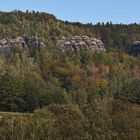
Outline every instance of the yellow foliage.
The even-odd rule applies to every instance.
[[[56,71],[61,74],[67,74],[65,75],[69,74],[69,70],[66,68],[58,67],[57,66]]]
[[[80,82],[81,81],[81,77],[77,75],[75,77],[74,75],[71,79],[71,82]]]
[[[108,87],[108,81],[104,79],[97,79],[95,83],[95,86],[98,87],[103,88],[103,89]]]

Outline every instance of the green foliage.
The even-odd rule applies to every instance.
[[[69,100],[70,100],[68,95],[66,91],[60,87],[57,83],[49,83],[51,82],[47,83],[47,87],[46,92],[43,96],[44,100],[43,98],[44,105],[48,105],[53,103],[56,104],[66,104],[70,102]]]
[[[136,80],[138,79],[135,80],[128,84],[124,85],[124,86],[121,91],[119,95],[118,95],[122,100],[127,101],[131,103],[135,103],[140,104],[140,80]]]
[[[52,15],[45,13],[27,11],[26,13],[19,11],[12,11],[14,12],[6,13],[0,12],[0,39],[9,37],[14,38],[18,36],[26,36],[24,37],[37,36],[46,46],[46,48],[42,49],[35,48],[34,43],[29,45],[28,51],[24,51],[16,45],[7,49],[4,53],[0,53],[0,111],[21,112],[35,112],[27,115],[25,114],[18,115],[6,113],[0,113],[0,139],[5,140],[89,140],[140,140],[140,134],[139,106],[140,100],[140,68],[139,57],[133,57],[128,55],[123,50],[130,45],[133,41],[138,40],[140,35],[139,32],[140,26],[136,24],[126,25],[114,25],[111,23],[101,24],[99,23],[95,25],[90,24],[84,25],[80,23],[72,23],[59,21]],[[68,38],[75,35],[87,35],[91,37],[101,38],[107,48],[107,52],[102,53],[83,50],[75,53],[71,51],[63,53],[58,50],[56,41],[63,36]],[[113,100],[114,98],[120,99],[122,100]]]
[[[54,104],[45,108],[36,110],[34,114],[30,114],[23,116],[16,116],[12,118],[3,117],[3,123],[1,119],[0,122],[2,125],[1,124],[0,129],[0,138],[6,140],[17,140],[21,139],[40,140],[60,140],[64,139],[75,140],[82,140],[80,139],[88,140],[88,134],[84,127],[86,122],[85,119],[84,115],[82,113],[76,105],[54,105]],[[8,129],[7,130],[7,131],[4,130]]]
[[[140,118],[139,113],[140,115],[140,107],[136,105],[126,104],[121,101],[117,100],[113,100],[115,101],[112,101],[112,112],[113,110],[112,115],[113,125],[115,130],[118,135],[116,135],[115,139],[118,140],[127,140],[125,139],[132,140],[139,140],[140,138]]]
[[[107,140],[105,139],[109,140],[114,139],[112,138],[116,135],[115,134],[113,131],[113,126],[111,118],[108,111],[107,110],[104,106],[101,101],[96,100],[98,99],[93,99],[96,97],[89,96],[89,98],[87,106],[85,109],[85,116],[87,117],[88,123],[87,130],[88,128],[89,133],[91,136],[93,140]]]

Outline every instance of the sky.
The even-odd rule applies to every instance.
[[[11,11],[15,9],[26,11],[27,9],[31,11],[32,10],[45,12],[50,13],[56,16],[58,19],[65,20],[73,22],[92,23],[94,24],[100,22],[106,22],[110,21],[113,23],[122,23],[127,24],[137,22],[135,23],[140,23],[140,0],[0,0],[0,11]]]

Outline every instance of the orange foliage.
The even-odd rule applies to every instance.
[[[111,73],[110,72],[110,67],[107,65],[101,65],[100,68],[100,73],[107,74]]]
[[[93,74],[99,74],[99,68],[97,66],[93,65],[92,66],[91,65]]]
[[[138,65],[134,65],[133,68],[133,74],[134,74],[138,77],[140,77],[140,67]]]
[[[129,69],[126,67],[118,65],[117,65],[112,68],[112,69],[114,73],[118,74],[122,73],[120,74],[124,74],[128,73]]]

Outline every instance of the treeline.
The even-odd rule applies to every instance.
[[[23,36],[38,36],[40,40],[46,44],[46,48],[42,50],[36,50],[34,46],[30,46],[31,51],[27,52],[22,50],[17,46],[13,47],[10,51],[11,51],[10,57],[7,58],[2,52],[0,56],[0,111],[32,113],[27,115],[16,116],[2,115],[0,118],[0,139],[5,140],[17,140],[21,139],[42,140],[105,140],[140,140],[140,116],[139,118],[140,110],[140,58],[130,56],[119,48],[127,47],[132,41],[138,39],[139,35],[138,29],[139,25],[135,24],[129,25],[112,25],[112,23],[92,25],[91,24],[85,25],[78,23],[70,23],[57,20],[54,16],[44,13],[35,12],[31,13],[27,11],[26,13],[19,11],[8,13],[0,13],[0,38]],[[80,51],[76,53],[69,51],[63,53],[56,49],[55,42],[57,39],[63,36],[69,37],[75,35],[87,35],[95,37],[100,37],[104,42],[109,51],[103,53],[87,51]]]
[[[110,22],[104,23],[100,23],[93,25],[91,24],[93,23],[83,24],[76,22],[78,23],[73,23],[66,21],[57,20],[53,15],[45,13],[46,12],[34,12],[36,11],[29,12],[28,9],[25,13],[21,11],[15,10],[15,11],[7,13],[0,12],[0,36],[1,38],[10,37],[14,37],[26,35],[30,36],[31,35],[38,36],[38,37],[52,45],[55,39],[64,36],[68,37],[72,35],[86,35],[99,38],[104,42],[107,49],[109,50],[112,48],[119,49],[123,49],[127,47],[132,44],[133,41],[140,40],[139,34],[140,30],[140,25],[136,23],[131,24],[127,25],[123,24],[113,24]]]

